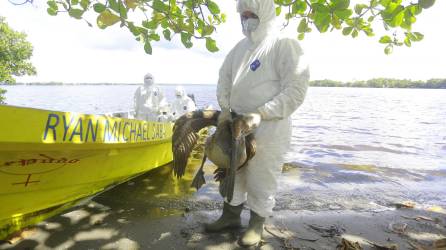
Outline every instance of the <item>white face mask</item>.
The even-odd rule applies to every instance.
[[[242,22],[242,29],[244,34],[246,35],[256,30],[260,22],[261,21],[257,18],[248,18],[246,19],[242,19],[241,24]]]
[[[150,86],[154,84],[152,83],[154,83],[152,78],[146,78],[144,79],[144,83],[146,86]]]

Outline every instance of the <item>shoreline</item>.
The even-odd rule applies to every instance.
[[[202,223],[214,220],[220,215],[218,210],[204,210],[151,216],[142,210],[129,207],[117,209],[104,206],[93,202],[86,206],[74,209],[23,231],[8,243],[0,244],[0,249],[142,249],[242,249],[237,242],[239,235],[247,228],[249,210],[242,211],[242,223],[245,228],[209,234],[203,231]],[[434,244],[441,246],[446,238],[446,215],[444,210],[434,211],[422,210],[414,208],[403,208],[379,212],[360,212],[352,210],[321,211],[297,210],[285,210],[275,211],[274,217],[267,218],[262,242],[259,247],[250,249],[336,249],[343,243],[359,244],[362,248],[338,248],[341,249],[376,249],[372,245],[384,247],[382,249],[445,249],[440,247],[434,248]]]
[[[46,249],[50,248],[91,249],[238,249],[237,238],[244,229],[214,234],[208,234],[203,231],[202,223],[211,221],[218,218],[222,204],[216,184],[211,179],[212,166],[206,165],[206,179],[208,183],[197,192],[189,187],[194,169],[190,170],[183,179],[177,179],[172,176],[170,168],[160,168],[122,184],[93,198],[87,205],[73,208],[68,211],[26,229],[10,239],[11,243],[0,243],[0,249]],[[317,175],[306,176],[300,168],[300,174],[296,174],[291,171],[283,174],[293,174],[291,179],[285,176],[278,193],[274,216],[267,219],[264,235],[264,244],[259,249],[335,249],[345,238],[352,243],[357,242],[365,249],[373,249],[370,242],[384,246],[398,245],[398,249],[417,249],[412,246],[420,245],[419,249],[432,249],[433,243],[446,237],[446,196],[441,190],[437,193],[430,190],[400,190],[379,185],[375,189],[368,185],[349,190],[345,188],[320,186],[316,188],[309,180],[316,179]],[[249,210],[245,207],[241,217],[245,228],[248,222]],[[302,183],[293,188],[286,183],[287,179]]]

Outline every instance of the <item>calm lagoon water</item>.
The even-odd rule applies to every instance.
[[[398,89],[320,88],[310,88],[304,104],[293,115],[293,136],[288,161],[295,161],[309,164],[318,163],[368,164],[383,167],[410,169],[446,169],[446,90]],[[68,86],[22,86],[7,86],[6,100],[9,105],[13,105],[55,110],[97,114],[132,109],[134,93],[137,85],[119,85],[115,86],[105,85],[94,86],[90,85]],[[187,91],[194,94],[199,108],[211,104],[216,108],[215,85],[184,85]],[[168,99],[174,99],[174,85],[161,85]]]
[[[279,190],[286,191],[313,188],[356,190],[363,185],[367,185],[364,189],[371,190],[371,186],[377,187],[373,194],[379,195],[390,190],[399,190],[396,195],[414,199],[419,196],[421,191],[435,190],[439,192],[426,200],[432,200],[436,203],[446,204],[446,109],[446,90],[346,88],[313,88],[309,89],[305,102],[293,115],[293,132],[292,143],[286,157],[289,169],[298,169],[300,178],[296,179],[294,174],[285,173]],[[132,109],[134,93],[138,85],[29,86],[1,86],[7,89],[6,101],[9,105],[13,105],[55,110],[98,114]],[[199,108],[210,104],[218,108],[215,95],[216,85],[184,85],[188,93],[194,93]],[[168,99],[173,100],[175,85],[161,85]]]

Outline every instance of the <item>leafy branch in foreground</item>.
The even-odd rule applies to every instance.
[[[166,40],[170,41],[173,35],[179,34],[183,44],[187,49],[193,46],[192,39],[206,39],[206,48],[212,52],[218,51],[215,41],[212,37],[217,26],[224,22],[226,18],[215,1],[211,0],[47,0],[49,15],[56,15],[61,12],[67,12],[72,18],[83,19],[91,26],[90,22],[83,17],[86,12],[92,12],[97,14],[96,21],[97,26],[104,29],[115,24],[119,23],[121,27],[126,27],[138,40],[143,42],[145,51],[150,54],[152,53],[152,42],[160,40],[161,36]],[[354,1],[346,0],[274,0],[276,5],[276,14],[285,16],[285,25],[289,25],[291,20],[298,19],[298,24],[296,28],[298,39],[304,39],[306,33],[311,32],[315,29],[321,33],[329,31],[338,30],[345,36],[358,37],[361,32],[370,37],[375,35],[374,26],[383,25],[385,30],[378,41],[385,45],[384,53],[390,54],[396,46],[411,46],[413,42],[417,42],[423,40],[423,34],[412,31],[412,26],[424,9],[434,6],[435,0],[358,0]],[[34,0],[24,0],[32,2]]]
[[[420,0],[416,1],[398,0],[379,0],[357,1],[362,3],[353,4],[350,0],[274,0],[277,5],[276,10],[277,16],[285,9],[286,26],[293,19],[301,19],[297,28],[299,40],[304,39],[305,34],[311,32],[314,27],[321,33],[329,31],[337,30],[341,31],[343,35],[355,38],[362,32],[367,36],[374,36],[373,24],[381,23],[387,34],[381,36],[379,42],[385,45],[384,53],[390,54],[395,46],[400,46],[404,45],[411,47],[412,42],[417,42],[423,40],[423,34],[412,31],[412,26],[416,21],[419,14],[425,9],[429,8],[434,4],[435,0]]]
[[[152,54],[152,42],[156,41],[160,41],[161,35],[165,40],[170,41],[174,35],[179,34],[182,44],[187,48],[191,48],[193,45],[192,39],[206,39],[206,49],[212,52],[218,51],[215,40],[211,36],[218,25],[225,21],[226,15],[221,13],[218,5],[213,0],[187,0],[183,1],[167,0],[105,0],[101,1],[97,0],[49,0],[47,13],[54,16],[61,12],[66,12],[72,17],[78,19],[83,19],[91,26],[93,25],[83,17],[86,12],[93,11],[97,14],[96,23],[99,28],[103,29],[116,24],[126,28],[135,36],[136,40],[143,42],[146,53]]]

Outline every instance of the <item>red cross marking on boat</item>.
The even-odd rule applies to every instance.
[[[11,185],[16,185],[25,184],[25,187],[29,185],[27,184],[33,183],[37,183],[41,181],[30,181],[31,175],[33,174],[28,174],[27,180],[24,182],[18,183],[14,183]]]

